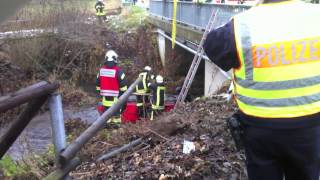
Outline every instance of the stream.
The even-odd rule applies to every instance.
[[[39,154],[43,153],[47,151],[49,145],[52,144],[52,132],[51,125],[50,112],[46,112],[33,118],[32,120],[24,130],[15,142],[10,148],[7,153],[10,156],[15,160],[21,160],[29,154]],[[99,115],[95,107],[90,107],[88,108],[83,108],[75,110],[66,109],[64,112],[64,119],[66,120],[70,119],[82,121],[82,122],[87,124],[91,124],[97,119]],[[0,134],[6,133],[6,127],[0,128]]]

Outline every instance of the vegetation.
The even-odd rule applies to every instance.
[[[144,9],[140,7],[136,6],[129,6],[124,8],[123,13],[119,16],[115,16],[111,17],[107,24],[108,26],[111,30],[119,32],[124,31],[131,31],[136,29],[137,27],[145,25],[145,19],[147,15],[147,11]]]
[[[13,161],[11,157],[6,155],[0,161],[0,167],[4,176],[9,177],[22,175],[26,173],[26,171],[25,167],[21,166],[19,166]]]
[[[0,96],[16,90],[41,80],[56,81],[60,82],[61,86],[60,90],[63,95],[64,107],[70,105],[74,106],[93,105],[98,101],[93,93],[95,90],[95,80],[97,69],[103,61],[104,54],[107,49],[113,49],[118,52],[120,59],[120,63],[125,69],[129,78],[135,79],[139,70],[137,70],[147,64],[157,66],[155,59],[158,59],[155,40],[151,32],[150,27],[145,25],[146,10],[134,6],[126,7],[119,16],[111,16],[103,26],[99,26],[95,21],[94,6],[95,0],[72,0],[68,1],[52,0],[41,0],[45,4],[40,4],[39,1],[34,1],[20,11],[7,23],[0,26],[0,31],[12,31],[24,29],[58,29],[57,33],[49,33],[37,37],[8,40],[4,43],[0,42]],[[53,162],[54,155],[52,146],[50,146],[47,152],[42,155],[29,155],[18,161],[14,161],[8,156],[4,157],[0,162],[0,179],[10,178],[29,179],[40,179],[50,173],[54,167]],[[10,121],[18,115],[21,109],[15,109],[15,111],[0,116],[0,127],[2,121]],[[105,141],[116,138],[109,130],[103,130],[97,138],[101,141]],[[69,140],[74,138],[82,128],[76,126],[67,132]],[[113,9],[119,7],[119,0],[111,0],[107,2],[107,9]],[[132,68],[134,64],[137,68]]]
[[[53,146],[50,146],[47,152],[43,154],[39,155],[34,154],[30,154],[26,157],[19,161],[14,161],[10,156],[6,155],[0,160],[0,178],[19,179],[31,179],[33,180],[40,179],[45,175],[52,171],[53,167],[53,156],[54,158]]]

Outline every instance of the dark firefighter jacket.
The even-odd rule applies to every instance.
[[[144,71],[140,73],[139,76],[140,77],[142,77],[142,81],[139,83],[138,84],[136,87],[136,92],[140,94],[143,94],[148,92],[149,91],[148,87],[148,83],[150,83],[151,77],[150,73],[148,71]]]
[[[164,109],[165,97],[165,88],[164,83],[159,83],[151,84],[149,83],[148,87],[149,87],[152,93],[152,100],[151,98],[152,105],[152,109],[155,110],[162,110]]]
[[[103,2],[98,2],[95,4],[96,14],[98,16],[104,16],[105,15],[104,10],[105,5],[104,4]]]

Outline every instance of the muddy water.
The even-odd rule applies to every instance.
[[[43,153],[47,150],[49,145],[52,144],[52,132],[50,118],[50,113],[46,111],[46,113],[36,116],[28,125],[7,153],[15,160],[21,159],[30,153],[39,154]],[[64,110],[64,116],[65,120],[71,119],[75,119],[89,124],[93,123],[98,117],[99,115],[94,106],[89,108],[83,108],[79,110]],[[0,129],[0,134],[6,133],[6,128]]]

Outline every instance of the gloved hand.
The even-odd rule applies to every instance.
[[[227,124],[234,141],[236,146],[237,150],[240,151],[243,149],[244,149],[244,143],[243,139],[244,133],[243,125],[241,124],[239,120],[240,118],[238,113],[234,113],[227,121]]]

